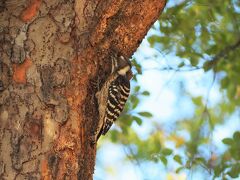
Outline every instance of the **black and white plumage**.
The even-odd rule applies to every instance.
[[[112,59],[112,71],[110,75],[104,84],[102,88],[96,95],[97,99],[98,99],[99,111],[99,123],[96,132],[95,137],[95,141],[97,141],[101,135],[105,135],[108,131],[112,125],[117,119],[122,111],[128,98],[130,91],[130,80],[132,76],[131,68],[131,64],[129,60],[127,60],[121,56],[120,57]]]
[[[117,77],[115,81],[112,82],[109,88],[109,92],[108,96],[109,98],[107,102],[107,106],[104,119],[105,124],[104,125],[102,129],[102,133],[101,134],[105,135],[108,131],[112,125],[114,121],[116,121],[123,109],[128,98],[130,91],[130,82],[124,77],[120,75],[120,76]]]

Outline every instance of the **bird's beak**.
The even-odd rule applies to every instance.
[[[133,74],[131,70],[129,70],[126,75],[128,80],[131,80],[133,76]]]

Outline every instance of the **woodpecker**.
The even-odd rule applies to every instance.
[[[101,135],[105,135],[108,131],[112,125],[117,119],[122,111],[128,98],[130,91],[130,79],[132,78],[131,63],[130,61],[126,59],[122,56],[115,56],[111,58],[112,62],[112,68],[111,73],[104,84],[100,91],[96,94],[97,100],[98,98],[99,112],[99,122],[95,135],[95,142],[98,142],[97,141]]]

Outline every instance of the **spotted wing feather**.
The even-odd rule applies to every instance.
[[[109,98],[107,104],[107,106],[104,118],[104,123],[103,125],[101,134],[105,135],[108,131],[112,125],[114,121],[116,121],[122,111],[127,100],[130,92],[130,84],[129,80],[122,76],[120,76],[114,81],[113,81],[109,89]]]

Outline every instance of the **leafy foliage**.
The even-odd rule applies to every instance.
[[[210,1],[206,0],[191,0],[176,1],[171,0],[156,24],[152,28],[152,32],[148,36],[148,41],[151,47],[157,50],[162,55],[174,54],[180,61],[172,65],[161,68],[163,70],[182,72],[192,71],[201,69],[206,73],[211,72],[213,78],[210,89],[206,96],[201,95],[196,96],[187,91],[179,96],[187,96],[191,101],[194,108],[194,113],[191,117],[185,118],[179,117],[172,128],[171,132],[166,132],[164,128],[160,127],[158,119],[154,115],[139,108],[147,97],[151,97],[150,93],[139,86],[137,76],[142,74],[144,69],[137,59],[133,59],[133,63],[137,74],[133,79],[133,88],[128,102],[118,122],[118,128],[112,130],[109,136],[112,142],[122,144],[129,150],[127,154],[128,159],[143,162],[152,162],[157,163],[161,162],[166,167],[170,166],[175,168],[175,173],[194,171],[204,170],[207,177],[215,178],[220,177],[221,179],[236,178],[240,176],[240,131],[233,132],[233,136],[222,139],[221,145],[223,150],[219,153],[217,145],[212,142],[212,136],[218,126],[222,126],[233,116],[239,119],[239,115],[236,116],[240,106],[240,13],[240,3],[236,0],[227,0],[223,1],[219,0]],[[210,104],[209,102],[210,90],[214,84],[219,86],[219,90],[221,94],[221,100]],[[152,131],[143,139],[132,126],[142,127],[146,122],[153,126]],[[182,131],[186,135],[179,135]],[[153,58],[159,58],[155,56]]]
[[[164,14],[160,18],[159,23],[159,27],[154,29],[161,31],[161,35],[151,35],[148,39],[153,48],[160,44],[161,51],[168,52],[175,52],[178,57],[189,60],[192,66],[202,67],[205,71],[212,70],[215,72],[224,72],[226,73],[225,77],[221,79],[221,85],[223,89],[227,89],[228,97],[239,105],[240,101],[235,97],[239,95],[239,83],[240,85],[239,75],[240,65],[239,61],[240,49],[239,51],[240,43],[240,19],[239,15],[240,13],[239,4],[236,0],[216,1],[201,0],[187,1],[187,0],[175,6],[168,8]],[[183,62],[179,64],[179,67],[183,67],[185,63],[184,59]]]

